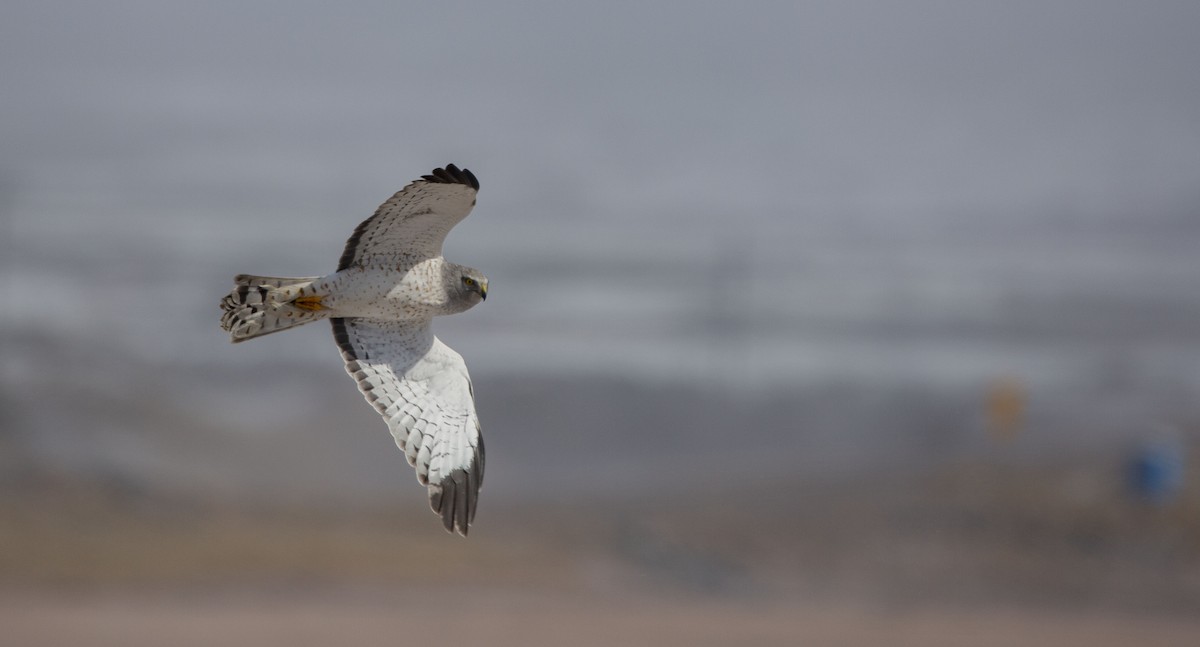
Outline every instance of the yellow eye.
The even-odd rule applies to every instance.
[[[469,287],[474,287],[476,284],[475,280],[472,279],[468,277],[464,277],[463,280],[464,284]]]

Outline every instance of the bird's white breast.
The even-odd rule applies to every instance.
[[[440,257],[412,263],[401,262],[389,265],[377,263],[361,267],[352,267],[332,275],[328,283],[331,287],[329,305],[339,317],[363,317],[388,320],[406,320],[425,319],[437,314],[447,301],[442,272],[444,262]]]

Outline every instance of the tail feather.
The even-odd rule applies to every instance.
[[[220,304],[223,311],[220,327],[231,334],[231,341],[235,343],[329,317],[328,313],[312,306],[314,299],[319,303],[319,297],[309,288],[316,277],[297,278],[239,275],[235,277],[236,287],[222,299]],[[298,307],[295,303],[298,298],[304,298],[303,307]]]

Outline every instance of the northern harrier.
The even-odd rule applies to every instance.
[[[374,215],[360,224],[349,238],[335,272],[321,277],[289,278],[237,275],[235,289],[221,301],[223,327],[235,343],[321,319],[329,319],[347,371],[357,382],[361,392],[380,414],[423,485],[427,485],[431,508],[440,515],[447,530],[466,535],[474,517],[484,470],[484,448],[469,375],[462,357],[434,336],[431,326],[432,317],[463,312],[487,298],[488,280],[480,271],[444,260],[441,246],[450,229],[468,215],[475,203],[479,184],[473,173],[450,164],[408,185],[380,206]]]

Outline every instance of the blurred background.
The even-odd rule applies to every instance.
[[[437,639],[509,644],[890,644],[1192,644],[1200,630],[1200,8],[1192,1],[603,3],[17,2],[0,7],[0,344],[0,619],[18,644],[316,644]],[[345,374],[327,325],[315,325],[234,347],[218,326],[218,303],[237,273],[307,276],[331,271],[351,230],[404,184],[449,161],[471,169],[483,184],[475,213],[449,236],[446,257],[486,271],[493,298],[471,312],[436,322],[438,335],[467,358],[489,447],[487,482],[470,539],[446,536],[388,431]]]

